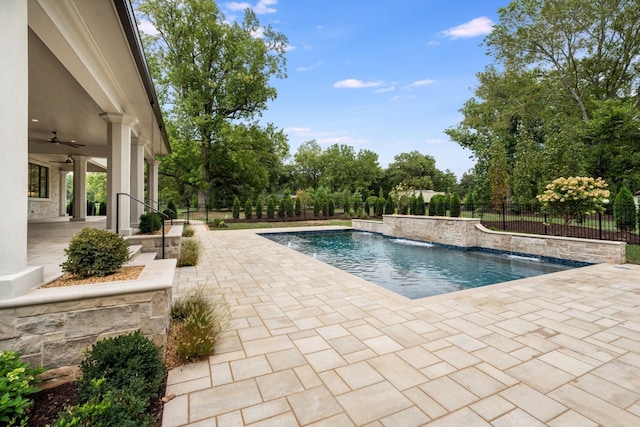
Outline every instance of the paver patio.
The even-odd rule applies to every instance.
[[[255,231],[205,231],[203,227],[196,232],[204,249],[198,266],[178,269],[174,282],[174,297],[195,287],[206,284],[225,298],[229,311],[229,328],[208,360],[179,367],[169,372],[167,392],[177,396],[165,405],[163,426],[272,426],[305,425],[345,426],[356,425],[387,426],[488,426],[538,425],[561,426],[639,426],[640,418],[640,265],[599,265],[412,301],[257,235]]]

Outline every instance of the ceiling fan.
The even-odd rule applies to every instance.
[[[71,156],[67,156],[67,159],[64,161],[55,161],[51,163],[58,163],[62,164],[71,165],[73,164],[73,160],[72,160]]]
[[[41,142],[48,142],[54,144],[61,144],[69,146],[75,148],[83,147],[84,145],[83,144],[79,144],[73,141],[68,141],[62,140],[58,138],[58,131],[52,131],[53,135],[53,137],[48,139],[28,138],[31,140]]]

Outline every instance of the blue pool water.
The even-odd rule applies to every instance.
[[[389,238],[377,234],[355,231],[327,232],[279,233],[262,235],[270,239],[409,298],[414,299],[523,278],[569,269],[574,267],[565,265],[546,262],[533,258],[476,251],[464,251],[412,240]]]

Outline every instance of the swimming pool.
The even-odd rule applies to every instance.
[[[544,262],[537,258],[456,249],[410,240],[384,237],[378,234],[350,230],[344,231],[285,233],[262,234],[263,236],[343,270],[409,298],[414,299],[523,278],[569,269],[575,266]]]

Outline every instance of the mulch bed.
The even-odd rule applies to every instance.
[[[46,288],[70,286],[88,284],[93,284],[117,281],[136,280],[144,268],[144,266],[131,266],[129,267],[122,267],[115,273],[103,277],[93,276],[80,279],[78,278],[74,278],[70,273],[66,273],[62,276],[54,281],[41,287]]]

